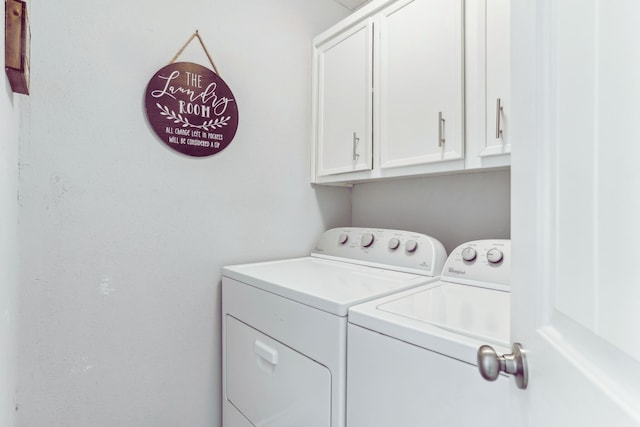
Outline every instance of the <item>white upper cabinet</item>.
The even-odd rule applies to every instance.
[[[376,100],[378,132],[374,137],[380,145],[380,165],[383,169],[431,163],[464,158],[463,135],[463,9],[461,0],[401,0],[392,4],[378,14],[379,37],[377,61],[377,80],[378,96]]]
[[[314,67],[312,173],[311,179],[313,183],[346,184],[369,180],[443,173],[483,168],[508,166],[510,161],[510,0],[373,0],[350,16],[314,39]]]
[[[367,19],[317,46],[315,54],[317,73],[317,108],[316,112],[317,176],[323,176],[372,169],[372,25],[371,20]]]

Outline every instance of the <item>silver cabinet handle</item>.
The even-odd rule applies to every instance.
[[[442,112],[439,112],[438,122],[439,136],[438,135],[439,143],[439,147],[441,147],[446,143],[445,136],[445,120],[443,116]]]
[[[353,160],[356,161],[359,157],[360,156],[357,152],[357,147],[360,140],[360,138],[358,138],[356,132],[354,132],[353,135]]]
[[[496,139],[498,139],[502,138],[503,130],[502,132],[501,125],[501,118],[503,110],[503,106],[501,104],[501,99],[497,97],[496,108]]]
[[[498,378],[500,371],[514,376],[517,387],[521,389],[526,389],[528,384],[528,370],[526,357],[519,342],[512,345],[512,353],[501,356],[498,356],[493,348],[488,345],[484,345],[479,348],[477,354],[477,360],[478,368],[482,377],[488,381],[494,381]]]

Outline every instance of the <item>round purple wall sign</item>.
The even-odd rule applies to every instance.
[[[181,62],[167,65],[158,71],[150,80],[146,90],[145,104],[147,116],[151,126],[160,139],[171,148],[186,155],[200,157],[214,155],[226,148],[234,138],[238,125],[238,110],[235,98],[227,84],[212,70],[195,63]]]

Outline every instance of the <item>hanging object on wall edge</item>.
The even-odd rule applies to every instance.
[[[225,149],[234,138],[238,125],[238,109],[236,99],[226,82],[220,77],[218,69],[197,30],[173,58],[168,65],[157,71],[148,83],[145,96],[145,107],[149,123],[160,140],[172,149],[188,156],[199,157],[211,156]],[[189,44],[194,38],[198,39],[214,70],[198,64],[189,62],[175,62]]]
[[[22,94],[29,95],[30,69],[30,27],[28,17],[26,1],[18,0],[5,0],[5,71],[11,86],[13,92]]]
[[[174,63],[177,59],[183,52],[190,43],[192,42],[194,38],[197,38],[202,48],[210,62],[212,66],[215,73],[220,77],[220,73],[202,39],[199,34],[197,29],[193,34],[188,40],[175,55],[170,62],[170,64]]]

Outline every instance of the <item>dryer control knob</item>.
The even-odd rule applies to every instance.
[[[475,260],[477,256],[477,252],[473,247],[467,246],[462,251],[461,255],[463,260],[469,262]]]
[[[365,248],[370,247],[373,243],[375,239],[373,234],[371,233],[364,233],[361,239],[361,246]]]
[[[418,243],[414,240],[408,240],[405,244],[405,248],[407,252],[412,253],[413,253],[417,250],[418,246]]]
[[[396,250],[399,248],[400,244],[400,240],[397,238],[393,238],[389,240],[388,248],[391,250]]]
[[[349,236],[345,233],[341,233],[338,238],[338,240],[339,244],[343,245],[346,244],[349,238]]]
[[[487,260],[491,263],[495,264],[498,263],[503,260],[503,252],[496,248],[491,248],[487,253]]]

